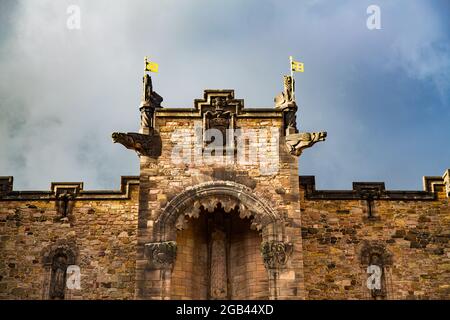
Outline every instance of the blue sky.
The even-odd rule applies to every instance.
[[[282,75],[288,72],[288,56],[292,55],[305,63],[305,73],[296,75],[297,95],[299,106],[298,122],[300,131],[328,131],[327,141],[306,150],[300,159],[300,175],[316,175],[317,187],[323,189],[350,189],[352,181],[384,181],[389,189],[421,189],[423,175],[440,176],[450,165],[450,7],[449,1],[363,1],[326,1],[320,0],[298,1],[173,1],[106,1],[102,0],[38,1],[0,1],[0,7],[0,154],[0,175],[13,175],[15,190],[48,189],[51,181],[85,181],[85,189],[118,189],[120,175],[136,175],[140,172],[138,158],[134,153],[112,143],[110,136],[113,131],[138,131],[139,105],[143,55],[149,55],[160,64],[160,72],[152,78],[156,90],[164,97],[164,107],[190,107],[206,88],[232,88],[248,107],[273,107],[273,98],[282,88]],[[81,30],[66,29],[67,8],[71,3],[81,7]],[[366,8],[373,3],[381,8],[381,30],[368,30]]]

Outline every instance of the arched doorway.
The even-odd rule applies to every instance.
[[[171,289],[171,299],[269,299],[269,285],[266,270],[260,253],[261,235],[255,230],[251,230],[251,219],[239,217],[239,208],[235,207],[227,212],[219,201],[214,210],[209,211],[202,206],[198,218],[187,218],[183,229],[177,232],[177,255],[172,272]]]
[[[293,247],[285,237],[285,222],[265,199],[246,186],[230,181],[212,181],[193,186],[171,199],[159,216],[153,228],[153,237],[154,241],[145,245],[145,254],[150,265],[145,279],[152,279],[147,283],[153,283],[159,287],[152,286],[148,292],[156,292],[154,298],[168,299],[172,298],[251,299],[266,298],[277,299],[279,287],[278,282],[280,271],[286,266]],[[260,271],[263,264],[266,271]],[[248,281],[248,285],[242,284]]]

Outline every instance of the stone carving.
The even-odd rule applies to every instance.
[[[384,185],[382,190],[379,186],[372,186],[374,187],[366,186],[368,187],[361,186],[363,187],[360,187],[356,190],[361,198],[362,199],[366,200],[367,206],[368,218],[371,219],[377,219],[374,215],[374,200],[379,199],[381,196],[384,190]]]
[[[248,209],[244,204],[239,202],[238,199],[233,198],[224,196],[220,197],[216,196],[212,196],[208,197],[204,197],[195,201],[191,208],[186,209],[186,211],[178,217],[176,221],[175,226],[177,230],[182,230],[187,229],[187,221],[186,217],[193,218],[198,218],[200,214],[202,206],[206,211],[211,213],[220,205],[226,213],[230,213],[232,210],[239,209],[239,217],[242,219],[248,218],[249,219],[253,217],[251,225],[251,230],[262,230],[261,221],[255,217],[251,210]]]
[[[60,215],[61,216],[57,219],[60,220],[67,219],[69,218],[72,211],[74,205],[75,193],[74,189],[73,189],[69,191],[67,190],[58,190],[58,192],[56,196],[57,199],[56,204],[57,210]]]
[[[154,128],[154,109],[150,107],[142,107],[140,108],[141,114],[141,121],[140,125],[141,129],[145,130],[146,129]]]
[[[235,128],[235,120],[237,116],[241,112],[244,107],[244,103],[242,99],[234,99],[234,90],[204,90],[204,99],[195,99],[194,103],[194,107],[202,117],[203,121],[203,129],[204,147],[207,147],[210,143],[214,141],[216,133],[207,131],[209,129],[214,129],[219,130],[222,135],[223,146],[229,148],[235,148],[234,142],[229,137],[227,134],[227,129],[234,130]],[[214,147],[220,147],[215,145]]]
[[[146,73],[143,78],[143,87],[142,100],[140,105],[141,119],[141,128],[140,133],[129,133],[114,132],[112,135],[113,142],[122,144],[128,149],[135,150],[139,156],[159,157],[161,154],[161,139],[154,129],[154,113],[156,108],[162,108],[161,105],[163,98],[153,90],[151,77]]]
[[[78,251],[73,240],[62,239],[57,241],[57,242],[44,248],[41,253],[43,265],[50,271],[48,282],[45,285],[45,290],[49,293],[48,297],[51,299],[64,299],[65,294],[67,266],[77,264]]]
[[[289,76],[284,76],[284,88],[283,92],[279,94],[274,98],[275,106],[278,109],[284,109],[288,107],[295,107],[296,109],[296,104],[294,100],[293,94],[293,90],[295,83],[293,77]]]
[[[11,176],[4,176],[6,177],[1,176],[0,179],[0,198],[2,195],[6,195],[9,193],[13,190],[13,177]]]
[[[153,131],[152,134],[128,133],[113,132],[112,137],[114,143],[120,143],[128,149],[135,150],[138,155],[140,156],[159,157],[161,154],[161,140],[160,136]]]
[[[217,299],[226,299],[228,294],[227,291],[227,269],[226,240],[226,236],[225,232],[217,228],[211,233],[210,271],[210,298],[214,300]]]
[[[274,269],[283,268],[286,264],[293,250],[293,246],[292,243],[278,241],[272,240],[274,241],[263,241],[261,245],[261,253],[263,257],[265,267],[269,270]]]
[[[151,77],[147,73],[143,79],[143,92],[141,105],[140,109],[141,115],[141,127],[142,133],[148,134],[151,129],[154,128],[154,113],[156,108],[162,108],[161,105],[163,98],[153,90]]]
[[[213,90],[209,89],[204,91],[204,99],[195,99],[194,104],[194,108],[199,111],[202,116],[205,112],[210,111],[214,112],[217,108],[222,109],[225,111],[229,111],[234,114],[239,114],[244,107],[244,101],[241,99],[235,99],[234,94],[234,90]]]
[[[284,120],[284,128],[287,135],[297,133],[298,131],[296,125],[296,117],[297,107],[296,103],[294,99],[293,91],[294,87],[294,81],[293,77],[289,76],[284,76],[284,88],[283,92],[278,95],[274,98],[275,106],[276,109],[280,109],[284,112],[283,116]]]
[[[43,249],[41,253],[42,259],[42,263],[48,266],[52,264],[54,260],[58,255],[64,255],[67,259],[67,264],[70,265],[76,264],[77,257],[78,255],[78,251],[75,242],[72,240],[67,240],[63,239],[58,241],[54,244],[47,247]]]
[[[206,111],[204,114],[205,130],[212,129],[216,129],[220,131],[222,136],[223,146],[227,145],[227,129],[233,129],[233,123],[232,123],[234,119],[232,111],[226,111],[227,103],[224,97],[215,97],[212,102],[213,107],[215,108],[214,111]],[[209,139],[208,135],[205,133],[205,138]]]
[[[67,258],[64,254],[59,254],[55,256],[51,268],[52,272],[51,277],[50,288],[49,299],[64,299],[66,283],[66,272],[68,264],[67,263]]]
[[[214,198],[221,202],[223,208],[226,210],[235,204],[239,204],[239,213],[241,218],[246,218],[253,217],[252,224],[252,229],[261,230],[268,225],[277,221],[281,220],[281,218],[268,202],[264,198],[259,195],[254,193],[252,189],[233,181],[216,180],[200,183],[200,184],[188,187],[181,193],[176,196],[169,201],[161,214],[155,224],[154,230],[155,238],[162,240],[172,239],[171,234],[172,230],[176,230],[175,225],[179,222],[177,226],[183,228],[182,222],[180,216],[184,216],[186,212],[190,214],[192,207],[197,200],[202,206],[208,198]],[[226,204],[226,199],[230,199],[230,203]]]
[[[163,99],[159,94],[154,91],[153,90],[152,82],[151,77],[147,74],[145,74],[143,78],[143,91],[142,98],[141,107],[161,108],[161,104],[163,100]]]
[[[372,298],[377,299],[383,299],[387,297],[386,278],[385,274],[386,272],[386,267],[392,265],[392,256],[386,249],[383,244],[371,243],[365,242],[361,250],[361,263],[364,267],[365,272],[366,266],[374,265],[378,266],[381,270],[381,289],[369,289],[371,294]],[[368,275],[364,272],[364,279]]]
[[[325,132],[318,132],[310,133],[304,132],[306,133],[299,133],[291,134],[286,136],[286,144],[290,153],[296,156],[300,156],[303,150],[312,146],[316,143],[325,140],[327,133]]]
[[[392,265],[392,256],[386,249],[383,244],[372,244],[365,242],[361,250],[361,264],[364,265],[368,265],[370,264],[372,255],[377,255],[380,259],[381,266]]]
[[[150,268],[157,269],[170,268],[172,267],[176,257],[177,246],[175,241],[166,241],[162,242],[149,243],[145,244],[145,254],[148,259],[148,263]]]

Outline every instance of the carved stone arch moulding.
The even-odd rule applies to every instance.
[[[393,297],[391,268],[393,263],[392,254],[387,249],[384,244],[376,241],[364,241],[360,250],[360,258],[362,278],[363,292],[362,290],[365,299],[392,299]],[[379,287],[369,287],[369,283],[375,286],[374,277],[376,273],[372,273],[376,270],[371,270],[367,267],[375,265],[379,267],[381,272],[378,276],[381,276],[378,281]]]
[[[155,240],[160,241],[175,241],[176,231],[184,228],[185,224],[185,217],[198,218],[200,211],[202,205],[207,211],[212,212],[220,202],[226,213],[232,210],[239,207],[240,218],[253,218],[252,223],[252,228],[261,231],[272,240],[276,239],[280,240],[284,240],[284,221],[270,205],[270,204],[252,190],[244,185],[231,181],[213,181],[199,184],[188,188],[183,192],[172,199],[164,209],[156,222],[154,231]]]
[[[379,262],[383,267],[392,265],[392,254],[387,250],[383,244],[377,243],[364,242],[361,248],[360,255],[361,265],[366,266],[370,265],[373,256],[375,255],[379,258]]]
[[[66,240],[60,240],[55,243],[50,245],[43,249],[41,254],[42,258],[42,263],[45,265],[51,265],[55,256],[60,255],[65,255],[67,258],[67,265],[73,265],[77,264],[78,256],[78,250],[76,246],[75,242]]]
[[[43,299],[72,299],[72,294],[71,290],[66,290],[66,273],[69,266],[78,264],[79,252],[74,241],[63,239],[47,246],[41,252],[41,257],[44,271],[42,291],[42,295]]]

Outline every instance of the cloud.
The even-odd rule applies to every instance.
[[[407,106],[419,118],[424,118],[422,100],[427,99],[427,108],[442,113],[429,118],[438,121],[449,120],[448,105],[449,63],[448,33],[441,17],[428,2],[378,1],[382,14],[382,30],[370,31],[366,27],[368,1],[342,1],[330,3],[323,1],[290,2],[268,1],[134,1],[126,5],[109,1],[41,1],[6,2],[3,12],[10,12],[0,35],[0,149],[0,175],[15,175],[15,189],[48,189],[51,181],[84,181],[86,188],[117,189],[120,175],[139,174],[139,164],[135,153],[111,143],[110,134],[114,131],[137,131],[139,123],[138,103],[140,98],[143,55],[149,55],[160,64],[160,73],[154,76],[154,87],[164,98],[165,107],[190,107],[206,88],[235,88],[237,98],[244,98],[246,106],[273,106],[273,98],[281,89],[281,77],[287,70],[287,57],[292,54],[306,63],[306,73],[297,76],[300,130],[313,131],[328,130],[328,140],[307,150],[300,161],[300,174],[316,174],[319,186],[330,188],[349,188],[353,180],[396,180],[401,187],[418,187],[425,163],[433,175],[439,175],[449,163],[433,161],[438,155],[438,147],[429,147],[428,154],[414,158],[412,153],[389,136],[409,134],[412,140],[422,133],[401,120],[401,110]],[[66,9],[71,3],[81,7],[81,30],[68,30]],[[417,88],[411,105],[406,94],[399,96],[398,91],[412,87]],[[399,119],[400,123],[372,123],[382,115],[394,119]],[[387,160],[377,148],[391,150],[396,156]],[[449,139],[449,132],[442,135],[434,140],[436,145]],[[404,170],[399,164],[406,161],[411,164]],[[431,120],[422,130],[432,127]],[[373,135],[380,128],[382,134]]]

